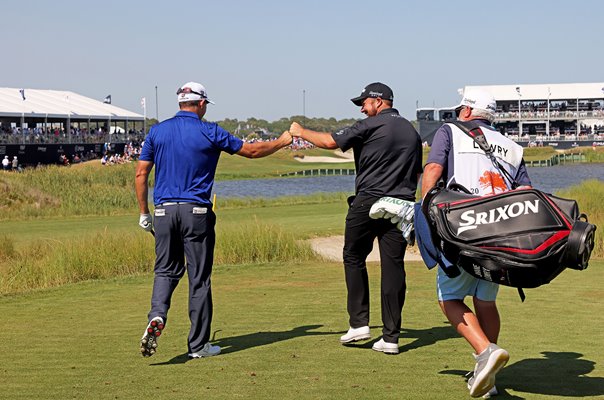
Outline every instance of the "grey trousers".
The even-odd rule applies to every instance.
[[[156,206],[154,219],[156,260],[154,269],[155,275],[149,320],[157,316],[162,317],[166,322],[172,295],[184,273],[186,267],[189,283],[189,315],[191,326],[188,341],[188,353],[199,351],[209,340],[213,309],[211,289],[211,277],[215,239],[215,228],[216,217],[210,207],[188,203],[161,206]]]

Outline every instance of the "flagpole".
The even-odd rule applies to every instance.
[[[143,135],[146,135],[146,121],[147,117],[146,110],[146,99],[143,97],[141,101],[142,101],[143,110],[144,112],[143,129]]]
[[[158,108],[158,88],[156,84],[155,89],[155,93],[156,117],[156,118],[159,123]]]

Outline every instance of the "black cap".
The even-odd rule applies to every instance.
[[[374,98],[380,98],[386,100],[393,101],[393,93],[391,89],[386,85],[380,82],[376,82],[368,85],[363,89],[360,96],[350,100],[357,106],[361,106],[364,100],[369,97]]]

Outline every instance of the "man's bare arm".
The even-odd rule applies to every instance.
[[[299,137],[311,143],[320,148],[327,149],[336,149],[339,147],[331,135],[331,134],[323,132],[317,132],[312,130],[306,129],[296,122],[293,122],[290,127],[290,133],[295,137]]]
[[[278,139],[272,141],[264,142],[248,143],[244,143],[242,147],[236,154],[247,158],[260,158],[265,157],[272,154],[278,150],[291,144],[292,140],[292,137],[288,131],[284,131]]]
[[[137,164],[135,178],[135,185],[137,200],[139,205],[139,209],[141,214],[149,214],[148,201],[148,178],[154,164],[150,161],[145,161],[139,160]]]
[[[422,179],[422,198],[424,198],[426,194],[431,188],[435,186],[438,181],[441,177],[444,169],[442,165],[435,163],[430,163],[425,166]]]

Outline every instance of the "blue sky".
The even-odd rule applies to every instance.
[[[468,0],[461,2],[439,1],[284,1],[140,1],[3,1],[1,15],[0,87],[70,90],[100,100],[110,93],[114,104],[142,114],[140,98],[147,97],[147,116],[155,118],[155,85],[158,89],[160,120],[177,112],[175,89],[191,79],[205,85],[212,100],[216,102],[205,116],[210,120],[253,117],[271,120],[302,114],[304,90],[306,115],[311,117],[360,118],[359,109],[350,102],[368,82],[381,81],[392,87],[395,95],[395,105],[406,118],[414,119],[415,107],[448,106],[458,102],[457,88],[467,85],[595,82],[604,81],[604,35],[602,28],[604,1],[520,1],[492,2]]]

